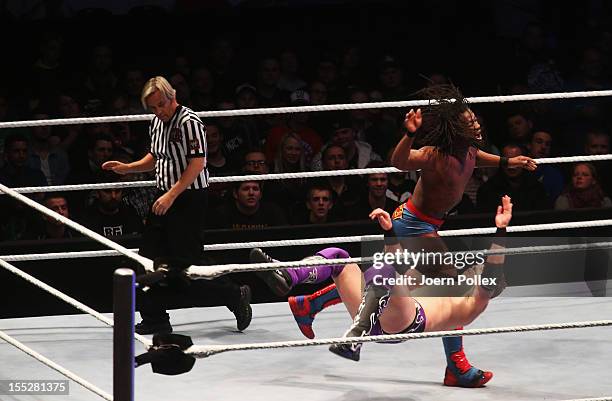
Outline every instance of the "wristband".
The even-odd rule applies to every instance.
[[[506,235],[507,231],[506,228],[497,228],[497,229],[494,235],[493,244],[495,244],[499,246],[505,247],[506,243]]]
[[[507,157],[503,157],[503,155],[500,159],[499,166],[502,168],[506,168],[508,167],[508,163],[509,161]]]
[[[405,134],[407,138],[408,136],[408,138],[413,139],[416,135],[417,131],[416,131],[413,133],[412,133],[408,130],[407,129]]]

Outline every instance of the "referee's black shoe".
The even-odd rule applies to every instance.
[[[238,331],[243,331],[250,325],[252,317],[252,311],[250,303],[251,301],[252,295],[250,287],[247,285],[241,285],[240,288],[240,297],[237,304],[231,309],[236,318],[236,322]]]
[[[168,334],[172,333],[173,329],[169,321],[152,321],[144,320],[139,323],[135,325],[135,333],[142,335],[155,334]]]

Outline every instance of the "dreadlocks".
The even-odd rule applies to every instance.
[[[463,114],[469,109],[467,101],[456,86],[448,84],[430,86],[419,91],[414,94],[420,98],[431,99],[430,106],[422,108],[423,123],[421,128],[422,132],[419,142],[436,147],[438,151],[446,155],[451,154],[476,142],[473,128]]]

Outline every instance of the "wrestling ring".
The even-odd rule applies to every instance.
[[[134,334],[134,277],[123,268],[116,273],[115,313],[111,315],[98,312],[15,267],[12,263],[28,260],[79,258],[122,255],[139,263],[148,271],[154,270],[152,261],[42,206],[22,193],[155,185],[151,181],[35,188],[10,188],[0,185],[1,192],[57,220],[110,249],[102,251],[0,256],[0,266],[80,310],[85,314],[0,320],[0,350],[3,363],[0,380],[71,380],[70,394],[60,399],[81,400],[159,400],[171,398],[183,400],[284,400],[290,397],[300,400],[505,400],[612,400],[612,388],[609,376],[612,342],[604,327],[612,325],[612,304],[605,298],[592,298],[585,283],[568,283],[505,289],[510,295],[494,300],[483,315],[467,330],[390,335],[367,338],[338,338],[351,322],[341,305],[317,317],[318,340],[303,340],[287,306],[281,303],[253,305],[254,321],[245,333],[236,333],[222,308],[196,308],[172,311],[172,319],[176,332],[190,336],[195,344],[177,352],[200,360],[189,373],[178,376],[159,376],[146,367],[133,370],[134,341],[144,350],[152,346],[150,337]],[[444,363],[439,341],[411,341],[464,335],[473,362],[496,372],[495,380],[487,387],[479,389],[448,388],[441,385]],[[298,107],[197,113],[204,117],[418,106],[429,103],[416,101]],[[230,273],[265,270],[320,264],[317,260],[270,263],[191,266],[187,271],[190,279],[209,279]],[[206,245],[204,250],[217,251],[258,247],[317,245],[381,240],[380,235]],[[367,344],[368,351],[358,365],[332,356],[328,352],[315,346],[365,341],[412,340],[400,345]],[[211,182],[229,182],[238,180],[287,179],[317,176],[399,172],[393,168],[211,178]],[[149,120],[149,115],[123,116],[0,123],[0,128]],[[588,244],[510,247],[496,253],[521,254],[612,248],[612,242],[601,241]],[[611,226],[612,219],[508,227],[509,233]],[[612,91],[471,98],[470,103],[601,96],[611,96]],[[605,160],[612,160],[612,155],[537,159],[537,164]],[[49,399],[50,394],[24,395],[8,391],[4,382],[0,399],[4,401]],[[440,236],[481,235],[494,233],[494,227],[441,231]],[[366,258],[335,259],[327,264],[367,263]],[[40,363],[15,352],[14,346]],[[103,324],[93,326],[91,316]],[[114,337],[106,326],[115,328]],[[570,294],[563,297],[546,294]],[[295,348],[282,351],[276,348]]]

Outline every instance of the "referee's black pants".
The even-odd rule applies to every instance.
[[[178,259],[191,264],[199,264],[203,254],[203,240],[202,235],[208,203],[208,193],[206,188],[198,190],[186,190],[180,194],[165,215],[158,216],[150,212],[145,226],[142,243],[139,253],[144,256],[154,260],[161,257],[172,259]],[[240,296],[240,288],[228,278],[222,278],[214,280],[196,280],[187,285],[178,285],[172,282],[166,287],[154,286],[148,292],[137,291],[137,305],[143,320],[152,323],[168,321],[169,317],[165,309],[171,305],[188,306],[204,306],[214,304],[226,305],[231,309],[238,303]],[[158,197],[165,193],[159,190]]]

